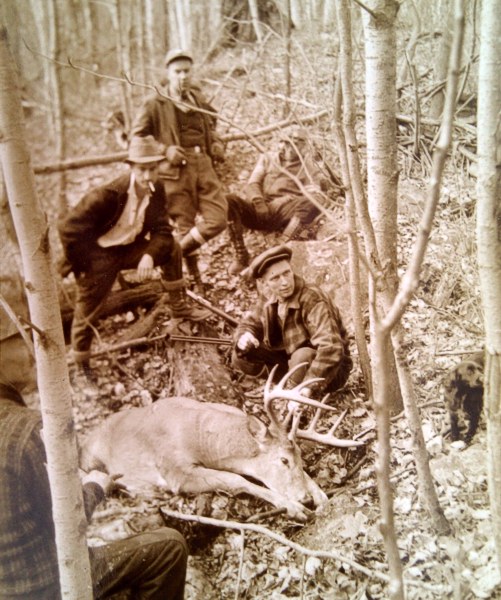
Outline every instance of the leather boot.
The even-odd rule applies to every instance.
[[[249,264],[250,258],[243,239],[243,228],[241,223],[236,221],[228,223],[228,230],[231,242],[232,242],[235,249],[235,257],[229,268],[229,273],[235,275],[241,273]]]
[[[205,286],[200,273],[198,265],[198,255],[195,253],[184,256],[184,258],[190,279],[193,285],[193,288],[195,292],[201,295],[205,295],[206,291]]]
[[[293,216],[288,223],[282,234],[282,240],[280,240],[284,243],[296,239],[299,234],[303,228],[303,225],[297,216]]]
[[[185,289],[185,283],[183,279],[172,281],[163,281],[163,286],[168,295],[168,302],[171,312],[173,318],[184,318],[193,321],[200,321],[206,319],[211,316],[212,312],[207,309],[195,306],[188,302]]]

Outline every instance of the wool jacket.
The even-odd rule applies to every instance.
[[[178,121],[176,114],[175,105],[172,100],[156,94],[146,99],[141,108],[132,127],[132,136],[143,136],[151,135],[158,141],[162,143],[167,147],[180,145],[180,135]],[[207,153],[211,155],[212,143],[220,141],[215,132],[216,118],[212,116],[202,113],[205,133],[205,145]],[[200,91],[195,88],[191,88],[190,93],[197,106],[204,109],[215,113],[215,109],[207,102]]]
[[[322,190],[327,189],[328,183],[318,164],[308,156],[292,161],[285,162],[279,152],[268,152],[260,155],[247,183],[246,192],[247,199],[251,201],[257,196],[261,196],[267,200],[285,196],[296,197],[302,197],[303,193],[294,180],[281,170],[285,169],[297,178],[303,186],[313,185]]]
[[[98,247],[98,239],[116,224],[125,207],[130,180],[130,174],[125,174],[110,182],[92,190],[86,195],[82,199],[59,224],[59,232],[65,254],[76,275],[89,269],[90,251]],[[150,254],[154,260],[170,252],[173,246],[174,241],[166,210],[167,202],[163,185],[157,183],[146,210],[143,227],[136,240],[149,240],[144,253]]]
[[[285,316],[282,323],[278,318],[278,300],[273,296],[268,299],[262,299],[254,311],[248,313],[238,326],[236,333],[236,340],[246,331],[250,331],[266,348],[277,350],[285,350],[288,356],[301,347],[308,346],[316,349],[316,355],[303,380],[316,377],[325,378],[328,373],[350,354],[347,332],[343,324],[339,310],[328,296],[319,288],[306,284],[302,278],[295,275],[295,292],[285,303]]]
[[[46,455],[40,432],[42,425],[40,413],[25,407],[21,397],[14,389],[0,383],[0,598],[5,594],[19,594],[20,599],[25,594],[56,584],[59,580],[49,482],[46,467]],[[84,485],[84,499],[86,514],[89,519],[95,507],[104,497],[104,492],[99,485],[93,483]]]

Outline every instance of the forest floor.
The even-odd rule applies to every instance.
[[[434,531],[419,496],[408,425],[403,414],[393,417],[391,431],[396,533],[404,570],[407,597],[414,600],[501,598],[501,584],[497,577],[487,486],[485,421],[468,447],[453,447],[447,435],[448,417],[443,401],[442,384],[445,373],[467,353],[481,348],[483,336],[475,250],[475,182],[462,164],[451,161],[445,178],[438,213],[417,292],[403,318],[408,356],[440,502],[454,534],[441,537]],[[380,514],[375,474],[375,446],[373,433],[361,449],[331,449],[300,442],[306,470],[331,497],[327,506],[301,525],[280,514],[266,514],[271,507],[258,499],[217,494],[183,497],[159,492],[154,495],[111,498],[99,507],[89,528],[89,543],[100,544],[164,524],[159,508],[241,522],[261,512],[261,532],[249,532],[169,521],[170,525],[182,529],[190,544],[186,599],[191,600],[225,600],[231,598],[353,600],[388,598],[386,557],[379,527]],[[159,395],[170,395],[173,389],[172,346],[168,341],[95,359],[101,393],[97,399],[75,394],[74,407],[78,435],[82,438],[107,415],[119,409],[151,403]],[[256,56],[251,51],[220,56],[206,77],[245,87],[242,73],[253,83],[240,95],[225,86],[212,88],[214,103],[227,118],[234,118],[251,130],[282,119],[282,103],[261,95],[258,90],[280,93],[274,82],[278,69],[273,47]],[[233,255],[226,231],[204,248],[200,258],[209,301],[237,319],[256,301],[256,290],[227,272]],[[415,240],[426,191],[427,169],[411,164],[402,154],[399,190],[399,273],[404,273]],[[228,375],[218,390],[196,381],[201,400],[219,400],[241,405],[247,412],[261,414],[260,400],[252,393],[261,383],[230,372],[226,345],[216,350]],[[335,406],[349,411],[340,433],[349,438],[374,423],[372,406],[364,397],[356,346],[351,338],[355,367],[346,387],[335,399]],[[111,103],[112,89],[102,94],[92,122],[71,121],[74,157],[116,150],[98,127],[104,114],[103,97]],[[225,187],[235,192],[252,167],[257,153],[245,141],[228,144],[227,159],[219,171]],[[306,63],[303,98],[320,106],[330,92],[330,66],[321,61],[313,69],[315,41],[311,41],[311,63]],[[91,187],[122,172],[123,165],[69,172],[67,198],[72,205]],[[99,327],[102,345],[114,344],[147,313],[140,309],[102,320]],[[312,124],[311,134],[322,155],[336,168],[335,147],[328,121]],[[334,202],[330,218],[324,216],[316,238],[322,240],[331,235],[344,247],[342,212]],[[57,176],[37,177],[37,187],[52,224],[58,210],[54,203]],[[268,536],[266,529],[304,547],[339,554],[339,560],[307,556]],[[252,256],[274,243],[276,237],[248,231],[245,238]],[[34,135],[35,163],[47,162],[51,155],[47,139]],[[223,337],[231,336],[231,327],[216,316],[210,320],[215,331]],[[332,241],[294,242],[323,248],[339,264]],[[351,323],[344,299],[338,295],[346,322]],[[310,106],[294,107],[302,115],[315,111]],[[181,330],[196,335],[196,329],[180,324]],[[262,142],[272,145],[277,139],[273,135]],[[341,261],[340,269],[347,278],[347,265]],[[243,67],[239,76],[232,60]],[[31,116],[31,126],[35,129],[37,115]]]

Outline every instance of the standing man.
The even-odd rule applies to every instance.
[[[295,385],[307,379],[319,377],[324,380],[313,384],[307,393],[319,396],[326,392],[332,392],[340,388],[346,383],[353,364],[350,355],[348,337],[339,310],[328,296],[318,288],[307,284],[303,279],[294,273],[290,263],[292,252],[287,246],[282,245],[267,250],[255,258],[250,266],[251,276],[260,280],[263,298],[256,308],[246,316],[238,326],[235,336],[236,342],[232,356],[232,365],[247,375],[258,376],[265,373],[275,365],[279,365],[277,377],[283,376],[288,370],[301,363],[308,363],[305,367],[295,372],[290,381]]]
[[[137,136],[151,135],[158,141],[165,145],[167,161],[161,168],[161,175],[167,196],[169,215],[176,221],[181,237],[180,244],[189,272],[197,285],[201,285],[196,252],[198,248],[225,229],[227,222],[227,203],[213,165],[212,160],[224,160],[224,147],[215,134],[215,110],[206,102],[199,89],[192,86],[191,79],[193,60],[190,54],[182,50],[170,50],[166,56],[165,62],[167,83],[165,89],[165,96],[155,95],[145,101],[132,127],[132,135]],[[196,214],[201,214],[201,222],[195,223]],[[214,113],[209,115],[197,109],[201,109]]]
[[[325,191],[329,184],[318,163],[314,161],[307,147],[308,141],[305,129],[296,127],[289,133],[282,136],[279,150],[261,154],[247,183],[245,200],[234,194],[227,195],[229,207],[229,233],[236,251],[236,258],[229,268],[232,274],[240,273],[249,263],[249,256],[243,240],[243,226],[255,230],[282,232],[282,241],[286,242],[298,235],[303,228],[309,224],[319,215],[320,211],[305,195],[298,183],[322,205]]]
[[[211,315],[207,310],[191,306],[187,303],[182,272],[181,248],[174,238],[165,209],[166,199],[163,186],[158,183],[160,162],[165,159],[164,148],[150,136],[143,138],[132,138],[127,161],[130,166],[130,173],[121,176],[109,183],[90,191],[68,214],[58,226],[66,258],[70,266],[65,274],[73,269],[77,284],[77,295],[71,333],[73,352],[77,369],[92,387],[93,377],[89,362],[93,328],[99,316],[99,310],[108,295],[119,272],[124,269],[137,269],[138,280],[147,280],[152,277],[154,266],[160,266],[173,317],[200,320]]]
[[[0,307],[1,326],[0,331],[0,599],[5,600],[57,600],[61,599],[51,498],[44,446],[41,433],[42,423],[40,413],[27,408],[21,395],[21,390],[36,386],[34,363],[25,343],[18,331],[8,331],[9,319]],[[121,591],[130,590],[137,599],[162,599],[183,600],[188,551],[184,538],[174,529],[162,528],[89,550],[94,597],[101,599]],[[93,471],[82,479],[85,511],[88,519],[97,505],[115,487],[114,478],[102,472]]]

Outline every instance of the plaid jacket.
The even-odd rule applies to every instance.
[[[304,378],[325,377],[333,367],[337,366],[344,356],[349,356],[349,343],[346,329],[343,324],[339,310],[328,296],[321,289],[306,284],[302,278],[295,275],[295,293],[287,300],[285,316],[282,324],[278,318],[278,302],[276,298],[261,301],[253,312],[248,314],[239,325],[236,334],[236,340],[246,331],[250,331],[266,348],[277,350],[285,350],[288,356],[301,347],[308,346],[317,350],[315,358],[312,362]]]
[[[58,584],[59,579],[49,482],[46,467],[45,449],[40,435],[41,417],[39,413],[23,406],[21,397],[16,391],[0,383],[0,598],[8,594],[19,596]],[[97,503],[103,499],[104,493],[98,484],[89,484],[84,487],[84,497],[86,512],[89,517]]]

